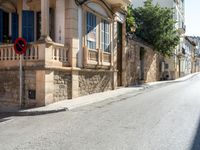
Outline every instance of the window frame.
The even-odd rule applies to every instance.
[[[110,53],[111,49],[110,46],[111,48],[111,30],[110,26],[111,28],[111,23],[104,19],[101,19],[100,26],[100,48],[102,51]],[[109,23],[108,24],[108,31],[106,31],[105,26],[105,22]],[[108,42],[107,44],[105,40],[106,38],[106,34],[108,35],[107,39],[108,37]],[[104,27],[102,30],[102,25],[104,25]],[[103,37],[102,36],[104,36],[104,40]],[[106,45],[107,47],[108,48],[105,47]],[[102,46],[103,43],[103,48]]]
[[[88,33],[88,28],[95,28],[90,31],[91,32],[96,32],[92,34],[95,34],[95,41],[91,41],[90,39],[90,41],[93,42],[94,45],[92,45],[92,47],[94,46],[95,48],[90,48],[91,49],[97,49],[97,45],[98,35],[97,37],[98,32],[97,27],[98,29],[97,16],[96,15],[92,13],[87,11],[86,13],[86,42],[88,49],[89,47],[88,43],[89,39],[88,41],[88,37],[89,31]],[[91,16],[89,17],[96,17],[92,19],[97,19],[94,21],[96,22],[92,22],[95,20],[91,20],[91,23],[90,21],[91,24],[89,24],[88,25],[88,20],[87,16],[88,18],[90,14]],[[93,24],[97,25],[95,27],[91,25],[92,23]]]
[[[85,36],[84,37],[84,47],[85,45],[88,49],[92,50],[96,50],[97,51],[99,49],[103,51],[105,53],[111,53],[111,49],[112,33],[112,26],[113,20],[110,16],[106,17],[102,15],[90,8],[85,5],[83,7],[84,14],[83,12],[84,16],[84,22],[83,20],[84,24],[84,29],[83,31]],[[96,16],[96,49],[90,49],[87,44],[87,14],[88,12],[91,13]],[[104,51],[101,47],[101,20],[104,20],[108,22],[109,24],[109,49],[108,51]]]

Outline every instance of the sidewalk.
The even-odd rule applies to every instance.
[[[16,115],[39,115],[43,114],[60,112],[70,110],[72,110],[76,108],[84,106],[102,101],[104,101],[110,98],[118,97],[118,96],[127,94],[128,93],[133,92],[137,93],[138,91],[153,87],[164,85],[164,84],[169,83],[181,82],[191,78],[194,76],[198,75],[200,73],[194,73],[178,79],[177,80],[163,81],[162,81],[147,83],[137,87],[120,88],[112,91],[108,91],[100,93],[97,93],[80,97],[76,98],[72,100],[66,100],[51,104],[47,106],[36,108],[23,110],[8,112],[2,112],[5,113]]]

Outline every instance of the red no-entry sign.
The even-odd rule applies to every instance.
[[[14,45],[14,49],[17,54],[21,54],[20,55],[25,53],[27,48],[27,43],[25,39],[23,38],[17,38],[15,41]]]

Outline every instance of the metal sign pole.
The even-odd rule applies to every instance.
[[[19,68],[19,80],[20,84],[19,82],[20,86],[19,94],[20,100],[20,108],[22,108],[22,87],[23,89],[22,80],[22,63],[23,55],[20,55],[20,59]]]
[[[19,102],[20,100],[19,104],[21,109],[23,105],[23,103],[22,105],[23,95],[23,84],[22,80],[23,76],[22,68],[23,54],[27,53],[26,52],[27,47],[27,43],[25,39],[21,38],[17,38],[15,41],[14,45],[14,49],[17,55],[18,54],[20,55],[19,68]]]

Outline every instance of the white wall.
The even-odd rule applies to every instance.
[[[156,4],[157,4],[157,3],[163,7],[166,7],[173,8],[173,1],[175,0],[153,0],[153,3]],[[141,7],[145,4],[143,3],[147,0],[132,0],[132,3],[134,8]]]
[[[179,26],[183,27],[182,26],[181,23],[184,22],[185,22],[184,15],[185,15],[184,10],[184,3],[181,2],[181,0],[178,6],[174,1],[175,0],[153,0],[153,4],[158,4],[163,7],[174,8],[175,8],[174,10],[175,16],[174,14],[174,19],[178,21],[178,27],[181,27]],[[132,0],[132,4],[134,8],[141,7],[145,4],[143,3],[147,0]]]
[[[62,12],[65,12],[65,0],[56,0],[55,16],[55,42],[65,44],[65,13]]]

